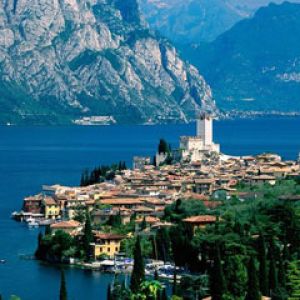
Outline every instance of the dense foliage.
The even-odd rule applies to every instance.
[[[91,171],[87,170],[87,169],[83,171],[82,176],[81,174],[80,186],[86,186],[94,184],[103,182],[106,180],[112,180],[116,177],[115,176],[118,171],[126,170],[127,169],[125,161],[121,161],[117,164],[112,164],[111,166],[103,165],[95,168]]]

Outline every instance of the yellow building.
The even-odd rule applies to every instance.
[[[60,214],[60,207],[59,205],[53,198],[49,197],[45,197],[43,200],[43,211],[46,219],[56,219]]]
[[[112,234],[104,234],[96,233],[95,236],[95,242],[91,244],[92,248],[92,252],[95,259],[99,257],[99,256],[106,255],[112,258],[117,254],[120,250],[121,241],[126,237],[122,235]]]

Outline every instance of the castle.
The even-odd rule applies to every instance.
[[[197,116],[196,127],[196,136],[184,136],[180,137],[180,144],[181,160],[188,160],[192,162],[201,160],[208,154],[214,153],[219,154],[220,152],[220,145],[213,142],[213,119],[211,115],[205,113],[201,113]]]
[[[200,113],[197,115],[196,126],[196,136],[184,136],[180,137],[180,144],[179,149],[172,151],[172,156],[173,160],[177,161],[186,162],[190,162],[203,161],[203,160],[213,156],[219,156],[220,152],[220,145],[213,142],[213,117],[206,113]],[[165,153],[156,153],[156,165],[160,165],[160,164],[165,162],[169,154]]]

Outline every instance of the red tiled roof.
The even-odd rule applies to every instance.
[[[47,197],[43,200],[46,206],[47,205],[57,205],[56,201],[52,198],[51,197]]]
[[[145,217],[146,224],[147,223],[156,223],[160,221],[160,219],[155,217],[149,216]],[[144,218],[139,218],[135,221],[138,223],[139,223],[143,222]]]
[[[215,208],[223,204],[221,203],[223,202],[217,201],[203,201],[204,206],[207,208]]]
[[[203,215],[201,216],[193,216],[185,219],[182,221],[189,223],[197,223],[201,224],[212,223],[216,222],[216,216],[208,215]]]
[[[55,229],[62,228],[75,228],[80,226],[81,225],[78,221],[72,220],[68,220],[70,221],[64,221],[57,223],[52,224],[50,227]]]
[[[125,235],[112,234],[96,233],[95,236],[96,238],[104,240],[121,240],[127,237],[123,236]]]
[[[101,205],[102,204],[115,205],[128,205],[141,204],[142,202],[141,200],[133,198],[123,198],[125,199],[119,198],[114,198],[110,199],[100,200]]]

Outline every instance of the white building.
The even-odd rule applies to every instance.
[[[211,116],[207,114],[203,113],[198,115],[196,125],[196,136],[182,136],[180,139],[180,148],[182,155],[182,160],[198,161],[202,160],[206,154],[216,153],[220,153],[220,145],[213,143],[213,120]]]

